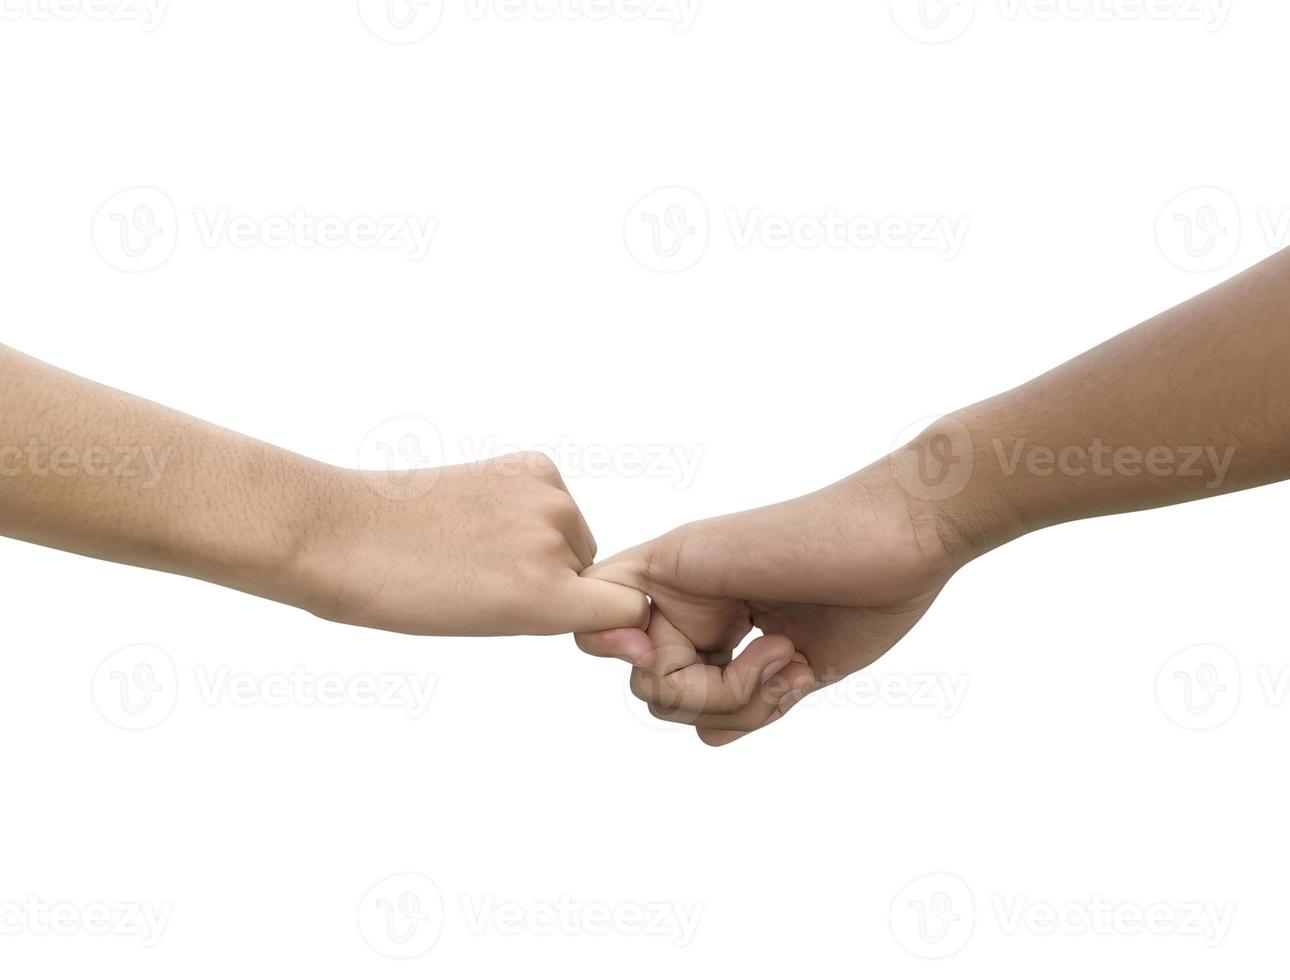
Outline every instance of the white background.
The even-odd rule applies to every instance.
[[[357,465],[382,421],[411,414],[434,425],[423,456],[456,460],[522,445],[552,449],[607,554],[682,522],[808,492],[884,454],[911,424],[1016,384],[1286,246],[1284,59],[1290,9],[1272,0],[1130,0],[938,3],[713,1],[639,17],[635,3],[518,7],[452,0],[413,9],[401,34],[378,2],[176,2],[141,21],[123,0],[4,0],[0,31],[3,342],[77,372],[338,465]],[[913,635],[864,676],[802,704],[784,723],[719,752],[631,707],[621,664],[586,659],[566,638],[462,641],[366,633],[204,584],[2,542],[0,969],[10,977],[486,977],[558,969],[565,977],[882,976],[1254,975],[1282,958],[1289,903],[1281,748],[1290,714],[1281,550],[1285,489],[1274,489],[1053,530],[1004,548],[961,573]],[[362,219],[437,220],[424,257],[367,242]],[[97,936],[94,905],[142,904],[169,917],[160,936],[127,922]],[[434,687],[428,711],[363,703],[363,681]],[[337,706],[274,686],[295,670],[352,686]],[[281,222],[294,214],[360,221],[327,248]],[[968,229],[959,249],[911,246],[898,233],[939,224]],[[119,692],[153,663],[151,715],[123,715]],[[858,236],[807,247],[812,222],[831,208]],[[1231,916],[1217,935],[1189,911],[1195,902]],[[33,900],[71,918],[53,931],[29,911]],[[885,244],[864,240],[865,219],[887,220]],[[1159,936],[1133,927],[1137,912],[1163,917]],[[631,450],[663,462],[646,473]]]

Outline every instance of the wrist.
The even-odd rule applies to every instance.
[[[1026,533],[1029,529],[994,477],[988,446],[969,415],[948,415],[936,421],[909,443],[882,461],[907,499],[911,512],[933,529],[956,568]]]
[[[289,543],[278,571],[278,594],[271,597],[328,620],[345,620],[347,613],[347,556],[352,556],[362,526],[377,519],[374,510],[380,502],[359,471],[304,460],[299,470],[295,493],[289,503],[286,539]]]
[[[336,557],[342,550],[339,544],[351,522],[342,516],[352,511],[350,481],[346,470],[310,459],[274,450],[274,459],[262,461],[245,480],[259,499],[253,507],[263,518],[246,524],[250,540],[233,549],[232,558],[226,562],[220,583],[323,616],[329,596],[334,596],[339,579]]]

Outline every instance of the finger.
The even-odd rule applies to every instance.
[[[701,730],[701,736],[718,732],[744,734],[761,729],[779,719],[818,686],[808,666],[799,661],[795,661],[763,685],[760,696],[740,712],[728,715],[708,714],[698,716],[688,721]]]
[[[809,667],[799,659],[760,684],[754,697],[738,711],[728,713],[669,710],[661,706],[651,705],[651,713],[662,720],[691,725],[708,730],[746,733],[761,728],[775,720],[795,704],[816,685]]]
[[[695,723],[697,735],[707,746],[719,748],[731,744],[754,731],[758,731],[778,721],[806,696],[813,687],[813,682],[791,686],[764,718],[760,717],[738,718],[732,719],[725,717],[697,719]]]
[[[645,630],[634,628],[624,628],[588,633],[575,633],[575,641],[578,647],[586,653],[595,657],[619,659],[643,668],[649,668],[654,662],[654,647]]]
[[[576,532],[583,545],[583,551],[579,552],[580,557],[585,556],[584,569],[591,566],[595,560],[598,549],[598,544],[584,515],[579,508],[576,512],[577,527]]]
[[[566,542],[577,562],[575,571],[580,572],[589,567],[594,561],[596,547],[582,514],[577,509],[575,503],[561,528]]]
[[[543,489],[533,503],[543,517],[562,534],[575,562],[574,571],[581,572],[594,562],[596,544],[585,519],[573,498],[565,490]]]
[[[699,653],[689,639],[674,626],[659,609],[653,609],[647,632],[655,651],[655,660],[650,672],[658,677],[671,674],[690,666],[701,664]]]
[[[635,588],[648,593],[646,572],[649,543],[619,553],[592,565],[583,572],[583,577],[611,582]]]
[[[594,656],[609,657],[626,660],[643,671],[658,674],[674,671],[686,665],[699,662],[699,656],[687,639],[675,629],[657,609],[651,607],[645,629],[617,629],[591,633],[575,633],[575,641],[580,649]]]
[[[669,653],[679,645],[674,641],[664,645],[655,639],[659,662],[652,671],[634,671],[632,691],[663,717],[683,723],[695,723],[696,719],[709,715],[740,715],[761,704],[768,714],[775,701],[757,697],[772,679],[792,663],[795,653],[792,642],[785,636],[763,636],[757,638],[725,667],[712,666],[697,661],[668,672],[659,670],[671,657],[679,659],[679,655]]]
[[[585,633],[633,628],[642,629],[650,617],[648,601],[644,594],[634,589],[614,583],[582,578],[571,573],[562,583],[554,601],[561,614],[562,632]]]

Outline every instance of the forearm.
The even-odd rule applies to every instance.
[[[946,417],[916,441],[897,464],[905,484],[922,479],[932,499],[941,487],[950,492],[933,501],[951,533],[961,538],[970,553],[980,553],[1028,531],[1072,520],[1178,503],[1287,479],[1290,470],[1290,251],[1283,252],[1208,292],[1125,333],[1022,386]],[[930,472],[942,479],[936,487],[925,483]]]
[[[294,567],[326,467],[307,459],[86,380],[0,346],[0,534],[104,559],[192,576],[267,597],[299,604],[305,599]]]
[[[647,615],[645,597],[635,590],[579,578],[578,573],[594,560],[595,540],[554,465],[540,454],[515,454],[476,464],[391,474],[327,466],[80,378],[0,347],[0,534],[60,549],[186,575],[297,606],[324,617],[362,626],[418,634],[462,635],[547,634],[639,624]]]

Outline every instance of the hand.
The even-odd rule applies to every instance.
[[[904,491],[887,459],[840,483],[799,500],[685,526],[586,570],[584,577],[641,590],[652,598],[653,608],[648,630],[619,629],[578,636],[579,647],[593,655],[618,657],[633,662],[632,688],[656,717],[696,726],[700,739],[712,746],[725,745],[778,719],[803,696],[869,666],[895,644],[920,619],[963,559],[952,531],[929,504]],[[763,631],[736,659],[731,654],[753,628]]]
[[[547,635],[647,622],[648,602],[639,591],[605,581],[578,577],[595,558],[596,542],[551,460],[538,453],[518,453],[476,464],[400,473],[330,470],[323,481],[321,512],[315,516],[295,570],[308,595],[298,603],[326,620],[419,635]]]

